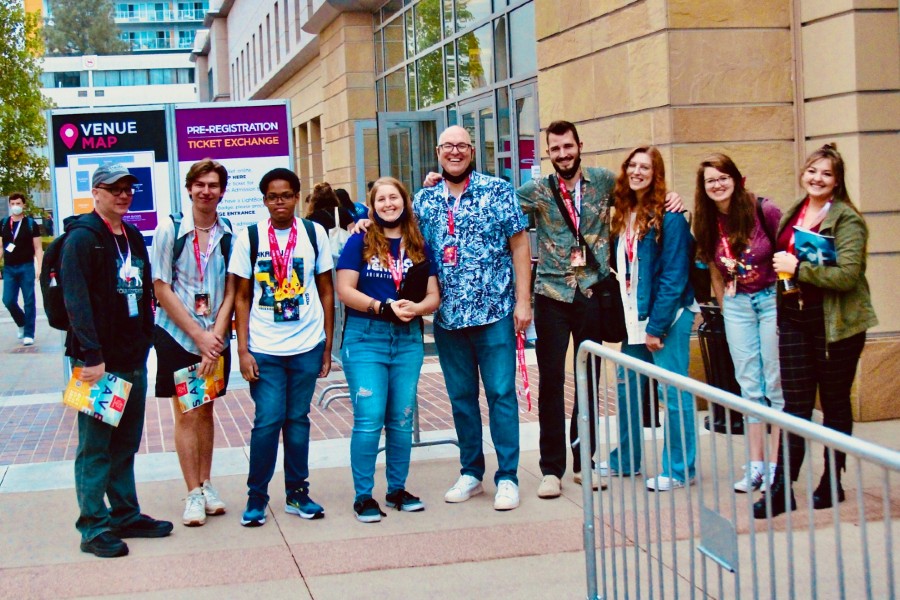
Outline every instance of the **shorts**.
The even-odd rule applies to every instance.
[[[166,331],[157,325],[154,330],[154,344],[157,356],[156,397],[175,397],[174,372],[200,362],[202,357],[187,351]],[[223,352],[224,362],[225,386],[218,397],[226,395],[231,367],[231,355],[230,346],[226,346]]]

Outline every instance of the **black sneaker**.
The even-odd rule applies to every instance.
[[[136,520],[123,527],[110,529],[112,533],[120,538],[159,538],[168,536],[173,531],[173,524],[167,521],[157,520],[145,514],[141,514]]]
[[[107,558],[126,556],[129,552],[128,546],[120,538],[108,531],[105,531],[89,541],[81,541],[80,548],[82,552],[91,553],[98,557]]]
[[[380,522],[382,517],[387,515],[381,511],[377,501],[370,496],[362,496],[354,502],[354,510],[357,516],[357,520],[364,523],[371,523]]]
[[[399,489],[386,495],[385,500],[386,505],[390,508],[395,508],[399,511],[410,512],[419,512],[425,509],[424,503],[419,498],[412,495],[404,489]]]

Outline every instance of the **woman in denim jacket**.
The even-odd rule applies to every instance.
[[[778,347],[776,287],[776,274],[771,264],[776,244],[774,238],[782,212],[771,202],[759,199],[744,187],[743,176],[730,157],[716,153],[703,160],[698,169],[695,196],[696,217],[694,227],[700,257],[708,263],[715,294],[723,313],[727,340],[741,394],[745,399],[780,410],[784,409],[784,396],[782,391]],[[744,469],[744,475],[733,485],[736,492],[747,493],[768,487],[774,475],[779,441],[779,428],[772,427],[767,454],[764,426],[754,417],[747,417],[748,464]]]
[[[693,289],[689,281],[689,268],[692,261],[692,239],[689,225],[683,214],[666,212],[664,206],[666,192],[664,163],[659,152],[654,146],[634,148],[623,163],[614,190],[615,210],[611,225],[611,235],[616,237],[613,264],[616,270],[625,311],[627,338],[621,347],[624,353],[684,376],[688,375],[690,335],[696,308]],[[660,475],[646,481],[649,490],[666,491],[693,483],[696,457],[694,399],[690,393],[678,391],[675,387],[659,385],[658,396],[666,405],[667,433]],[[641,414],[638,392],[638,374],[618,367],[618,409],[619,447],[611,453],[608,465],[601,465],[601,473],[635,475],[640,472],[642,451]]]
[[[865,221],[850,199],[844,179],[844,162],[834,145],[828,144],[809,155],[800,177],[800,184],[808,194],[784,213],[776,239],[777,251],[772,262],[776,272],[791,276],[799,285],[799,291],[781,296],[778,311],[780,361],[786,413],[809,420],[818,394],[825,426],[847,434],[852,434],[851,388],[868,329],[878,324],[865,275],[868,231]],[[798,479],[805,452],[804,439],[788,434],[787,453],[782,443],[774,482],[766,496],[755,503],[753,509],[755,518],[767,518],[769,504],[772,517],[796,508],[791,484]],[[845,454],[825,448],[826,468],[812,496],[813,509],[829,508],[845,499],[840,477],[845,465]],[[795,244],[795,226],[833,238],[835,256],[818,264],[811,262],[801,243]]]

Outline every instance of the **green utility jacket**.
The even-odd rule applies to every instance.
[[[800,262],[799,280],[821,288],[824,294],[823,308],[826,342],[830,343],[845,339],[875,326],[878,322],[872,305],[869,287],[865,276],[868,229],[862,216],[846,203],[837,200],[831,206],[819,229],[820,234],[834,236],[837,259],[837,266],[815,266],[808,262]],[[779,226],[779,235],[793,218],[806,198],[799,201],[784,213]]]

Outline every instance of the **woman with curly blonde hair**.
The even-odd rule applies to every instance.
[[[409,194],[398,180],[385,176],[374,183],[368,199],[370,223],[367,230],[350,236],[337,264],[337,294],[347,308],[347,320],[343,340],[342,359],[354,409],[354,422],[351,439],[351,466],[355,491],[354,509],[358,520],[365,523],[378,522],[384,514],[372,496],[376,458],[381,430],[385,431],[387,491],[386,506],[411,513],[425,509],[421,500],[406,491],[418,379],[424,356],[422,315],[434,313],[440,302],[436,263],[418,228]],[[427,291],[421,299],[398,299],[412,267],[427,262]]]
[[[688,278],[692,255],[692,240],[688,223],[683,214],[665,211],[665,169],[661,154],[653,145],[633,149],[622,164],[614,192],[614,214],[611,225],[614,252],[613,259],[624,307],[627,335],[621,349],[624,353],[684,376],[688,373],[690,333],[696,308],[693,290]],[[658,396],[666,407],[667,432],[660,475],[645,482],[649,490],[666,491],[693,483],[696,450],[695,443],[694,403],[692,395],[672,387],[659,385]],[[638,374],[619,367],[617,379],[619,447],[610,454],[609,462],[600,464],[601,474],[637,475],[640,471],[642,454],[641,417]]]

